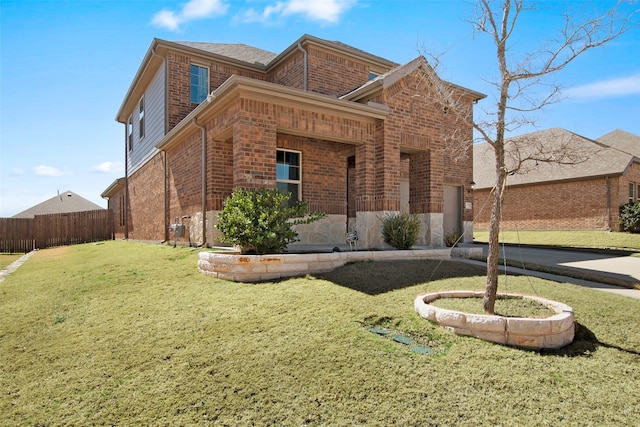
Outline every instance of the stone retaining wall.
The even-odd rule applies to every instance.
[[[477,251],[482,255],[481,248],[444,248],[438,249],[399,250],[381,251],[360,251],[321,253],[294,254],[254,255],[240,255],[236,253],[222,252],[200,252],[198,266],[199,271],[210,276],[240,282],[255,282],[329,271],[341,266],[348,262],[359,261],[411,259],[449,259],[453,256],[461,257],[478,256]]]
[[[533,318],[506,317],[495,315],[485,315],[465,313],[436,307],[429,304],[440,298],[480,298],[484,297],[484,292],[464,291],[450,291],[425,294],[417,297],[414,304],[415,310],[424,318],[437,323],[460,335],[472,336],[482,339],[502,344],[519,347],[536,349],[549,348],[560,348],[571,343],[574,337],[574,316],[572,308],[564,304],[539,297],[516,294],[502,293],[498,294],[498,298],[524,298],[536,301],[548,307],[557,314],[550,317],[541,319]]]

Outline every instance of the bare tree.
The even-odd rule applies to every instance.
[[[546,146],[543,141],[524,138],[506,141],[505,136],[523,126],[535,124],[532,113],[560,100],[561,86],[550,79],[582,54],[610,42],[638,24],[631,20],[638,16],[639,9],[622,14],[622,2],[615,3],[603,13],[581,20],[567,14],[564,15],[564,24],[556,36],[543,41],[538,49],[521,55],[514,53],[511,44],[521,16],[535,9],[535,5],[529,5],[523,0],[476,0],[475,17],[471,22],[476,33],[488,36],[494,44],[499,76],[491,83],[496,90],[495,102],[490,111],[486,109],[482,120],[474,120],[468,109],[460,108],[464,103],[462,98],[452,85],[440,80],[432,68],[425,67],[423,76],[436,100],[445,109],[471,125],[483,141],[491,147],[495,158],[495,184],[493,188],[484,308],[485,313],[493,315],[498,285],[499,251],[499,234],[503,197],[508,176],[528,169],[527,165],[543,163],[576,164],[585,160],[586,153],[581,153],[565,143],[556,144],[552,147]],[[439,57],[430,56],[436,68],[439,62]]]

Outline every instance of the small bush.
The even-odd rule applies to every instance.
[[[384,241],[391,246],[400,250],[409,249],[416,243],[421,224],[419,219],[416,215],[412,215],[407,213],[399,213],[397,214],[387,214],[382,220],[382,233]]]
[[[457,245],[461,239],[462,235],[459,232],[455,231],[451,231],[451,232],[446,234],[444,238],[444,242],[447,247],[453,247],[457,246]]]
[[[307,204],[300,201],[293,204],[288,204],[291,195],[283,193],[276,189],[263,189],[249,190],[237,189],[225,200],[223,209],[218,217],[219,221],[216,227],[224,234],[222,241],[240,247],[242,254],[250,253],[263,254],[285,252],[287,244],[298,240],[298,233],[291,228],[294,225],[311,223],[324,217],[323,213],[309,213]]]
[[[640,233],[640,201],[633,203],[628,203],[621,206],[620,211],[620,224],[622,225],[623,231],[634,233]]]

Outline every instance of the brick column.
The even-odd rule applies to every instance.
[[[238,114],[238,119],[233,126],[233,188],[275,188],[276,170],[276,142],[277,136],[275,116],[272,112],[272,105],[262,102],[242,99],[241,104],[241,110]]]

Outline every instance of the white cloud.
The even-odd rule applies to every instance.
[[[112,162],[106,161],[98,165],[93,166],[89,169],[93,172],[100,172],[104,173],[113,172],[119,172],[123,170],[123,162]]]
[[[584,85],[572,87],[565,91],[565,95],[570,98],[596,98],[635,95],[640,94],[640,73],[626,77],[614,79],[604,80]]]
[[[16,167],[11,169],[11,175],[13,176],[17,176],[24,175],[25,173],[25,172],[22,168]]]
[[[275,20],[293,15],[301,15],[312,21],[318,21],[329,24],[334,24],[338,22],[343,14],[357,4],[357,0],[288,0],[286,1],[279,1],[272,5],[266,6],[262,12],[250,9],[243,15],[242,20],[245,22],[257,22],[268,23],[273,20]]]
[[[71,174],[72,173],[66,170],[63,171],[55,167],[41,165],[34,168],[35,175],[41,176],[54,177],[58,177]]]
[[[151,21],[153,25],[173,31],[178,31],[181,24],[191,21],[216,16],[220,16],[226,14],[229,7],[223,0],[191,0],[184,4],[179,12],[175,12],[167,9],[163,9],[155,14]]]

